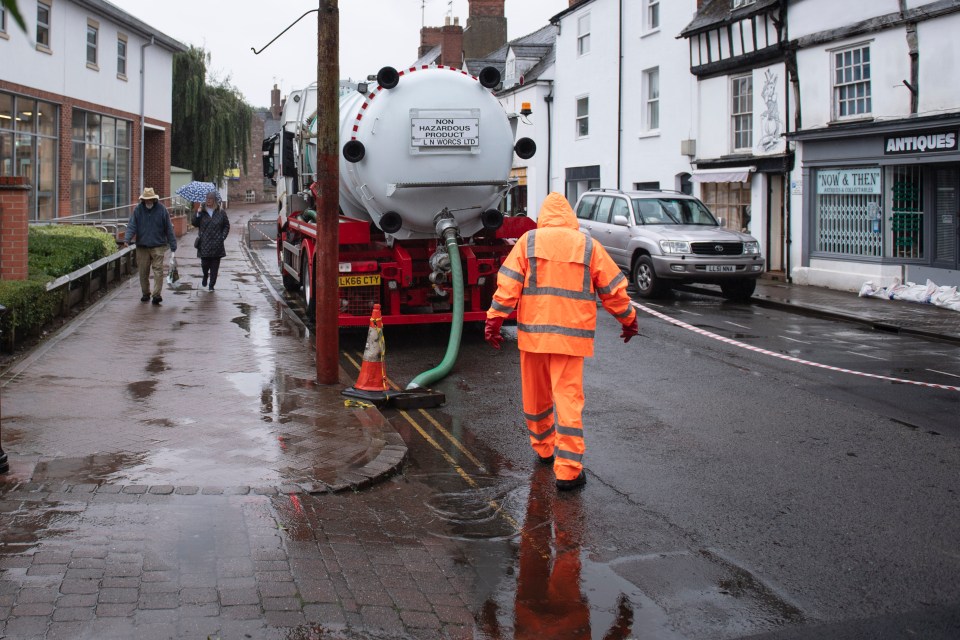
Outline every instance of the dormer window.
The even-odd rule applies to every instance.
[[[732,8],[735,9],[743,7],[752,4],[756,3],[756,0],[732,0]]]

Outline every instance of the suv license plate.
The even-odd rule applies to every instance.
[[[706,265],[706,272],[736,272],[736,266],[734,265]]]

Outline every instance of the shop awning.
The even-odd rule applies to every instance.
[[[730,182],[745,182],[749,181],[750,174],[757,169],[753,166],[748,166],[744,167],[731,167],[715,169],[699,169],[694,171],[691,177],[691,182],[707,183]]]

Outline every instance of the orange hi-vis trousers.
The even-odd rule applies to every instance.
[[[583,357],[558,354],[520,351],[523,410],[532,446],[539,456],[545,458],[555,454],[554,470],[557,480],[574,480],[583,469],[582,460],[585,449],[583,436],[582,413],[584,404],[583,383]]]

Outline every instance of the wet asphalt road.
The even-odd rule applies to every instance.
[[[599,319],[596,356],[588,361],[585,372],[588,487],[578,496],[556,498],[565,509],[553,509],[555,528],[574,530],[581,563],[578,572],[594,638],[613,637],[629,609],[631,637],[673,638],[800,637],[904,637],[953,638],[960,634],[960,524],[956,470],[960,458],[960,392],[874,379],[776,359],[685,330],[640,312],[641,336],[625,346],[618,340],[619,326],[609,316]],[[455,436],[474,460],[432,430],[432,446],[405,416],[387,412],[412,448],[411,474],[442,478],[454,500],[445,513],[463,523],[465,540],[509,535],[509,522],[531,522],[532,495],[542,490],[520,422],[519,363],[514,341],[498,353],[484,345],[480,326],[469,326],[454,374],[436,386],[448,394],[446,406],[428,413]],[[882,376],[951,385],[960,382],[960,347],[874,332],[856,326],[725,301],[684,291],[649,307],[713,334],[808,361]],[[447,332],[433,328],[387,328],[388,374],[401,384],[441,360]],[[523,563],[515,576],[499,575],[495,600],[503,611],[522,609]],[[343,334],[341,347],[357,359],[364,337],[362,332]],[[504,525],[484,507],[475,512],[465,506],[491,498],[507,517]],[[475,488],[450,471],[452,467],[484,480]],[[523,557],[525,536],[511,537],[511,550]]]

